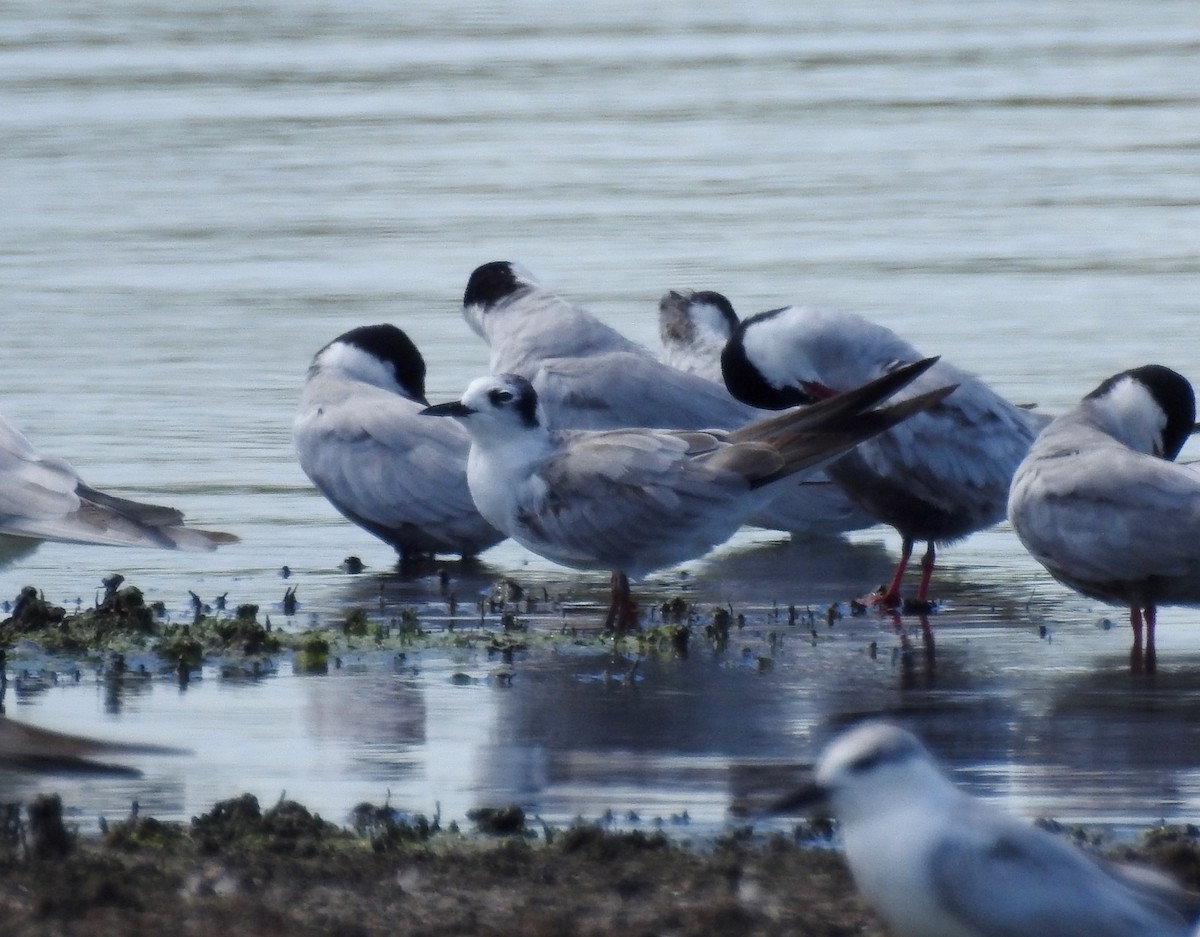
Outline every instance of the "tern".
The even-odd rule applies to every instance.
[[[395,548],[403,564],[424,554],[448,553],[471,557],[505,538],[483,518],[473,503],[467,484],[466,466],[471,441],[462,426],[418,418],[425,406],[425,362],[414,343],[400,328],[384,324],[354,328],[333,340],[314,355],[293,426],[295,449],[303,471],[337,510],[354,523]]]
[[[628,339],[590,313],[542,286],[526,269],[512,262],[498,261],[479,266],[469,278],[463,297],[463,314],[470,327],[489,343],[491,373],[513,373],[528,379],[536,390],[550,428],[604,430],[631,426],[681,430],[734,429],[768,414],[736,401],[720,382],[673,368],[658,360],[648,349]],[[808,534],[836,534],[870,522],[842,492],[815,472],[795,484],[776,488],[776,497],[758,509],[748,522],[769,529]]]
[[[723,295],[714,291],[670,290],[659,302],[659,329],[665,364],[723,385],[721,354],[740,322],[731,302]],[[874,526],[878,521],[863,509],[822,471],[807,477],[783,496],[776,498],[750,521],[765,528],[820,534],[835,534]]]
[[[867,722],[835,738],[818,759],[814,785],[777,804],[779,811],[826,801],[837,819],[845,854],[858,889],[899,937],[1016,937],[1020,935],[1055,935],[1059,937],[1181,937],[1187,935],[1200,898],[1155,871],[1098,860],[1058,837],[976,799],[955,786],[914,735],[887,722]]]
[[[533,384],[519,375],[501,374],[472,381],[461,400],[426,408],[424,414],[457,418],[472,437],[466,477],[475,503],[488,521],[534,553],[570,568],[613,570],[613,601],[609,618],[620,632],[636,624],[627,582],[652,570],[698,557],[730,537],[774,492],[770,489],[794,474],[812,468],[942,399],[953,388],[941,388],[900,404],[869,410],[934,364],[932,359],[904,367],[863,387],[805,409],[788,411],[731,431],[674,431],[640,427],[607,431],[551,430]]]
[[[912,395],[938,386],[957,385],[958,389],[937,405],[860,446],[828,467],[828,474],[869,514],[900,532],[903,548],[894,576],[876,600],[886,607],[900,606],[900,586],[916,541],[927,542],[915,606],[928,609],[928,589],[936,557],[935,544],[950,543],[1004,520],[1009,486],[1015,469],[1048,419],[1006,401],[978,378],[942,360],[904,391]],[[741,322],[722,353],[722,371],[727,387],[737,398],[757,407],[776,409],[810,403],[875,378],[900,365],[922,358],[914,347],[891,330],[852,313],[792,306],[759,314]]]
[[[661,298],[659,306],[659,330],[663,361],[672,367],[722,383],[721,353],[738,326],[740,321],[730,301],[724,295],[714,291],[671,290]]]
[[[471,274],[464,293],[463,314],[469,326],[490,345],[489,369],[493,374],[510,373],[524,377],[533,385],[550,426],[555,429],[610,429],[630,426],[688,430],[733,429],[765,414],[735,400],[724,387],[664,365],[650,351],[545,287],[519,264],[503,261],[484,264]]]
[[[184,526],[184,515],[174,508],[144,503],[111,495],[87,485],[72,466],[64,461],[39,454],[27,437],[7,419],[0,415],[0,533],[20,539],[118,546],[143,546],[194,551],[215,549],[218,545],[237,542],[239,538],[231,534]]]
[[[1133,633],[1132,664],[1154,668],[1156,612],[1159,604],[1200,604],[1200,476],[1194,467],[1173,462],[1195,425],[1195,396],[1190,382],[1179,373],[1159,365],[1146,365],[1110,376],[1071,410],[1058,417],[1043,431],[1015,472],[1008,504],[1009,519],[1022,544],[1056,579],[1088,597],[1129,607]]]

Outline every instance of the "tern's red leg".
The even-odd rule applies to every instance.
[[[1133,634],[1133,648],[1139,652],[1141,651],[1143,644],[1143,628],[1142,609],[1136,605],[1130,606],[1130,622]]]
[[[936,559],[935,545],[932,540],[928,542],[927,550],[922,559],[921,565],[922,571],[917,596],[917,602],[927,602],[927,594]]]
[[[909,538],[904,538],[900,558],[892,580],[886,591],[879,599],[879,603],[887,607],[896,607],[901,604],[900,593],[900,588],[902,580],[911,556],[914,544],[913,540]]]

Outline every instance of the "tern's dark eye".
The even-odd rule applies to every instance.
[[[510,392],[506,390],[493,390],[489,392],[489,398],[492,403],[497,406],[514,400],[514,395]]]

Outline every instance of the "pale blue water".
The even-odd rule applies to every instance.
[[[468,272],[488,259],[519,259],[550,285],[649,345],[655,343],[657,299],[667,287],[720,288],[745,313],[800,300],[858,310],[983,376],[1012,398],[1062,409],[1114,371],[1155,360],[1195,376],[1200,286],[1200,21],[1191,2],[682,4],[484,4],[276,2],[214,3],[7,3],[0,19],[0,281],[3,285],[3,409],[44,451],[70,459],[94,486],[182,506],[194,522],[237,532],[243,543],[206,557],[48,545],[0,571],[0,597],[33,583],[59,603],[90,602],[101,578],[116,569],[184,616],[190,591],[273,607],[296,584],[304,625],[378,592],[378,579],[349,579],[335,568],[350,553],[381,574],[393,561],[389,549],[343,521],[308,485],[290,453],[291,412],[311,354],[348,327],[389,320],[408,330],[429,359],[431,397],[448,400],[485,367],[486,353],[456,311]],[[449,681],[462,663],[431,657],[407,676],[374,659],[326,678],[278,677],[236,690],[212,677],[183,693],[157,682],[112,710],[100,685],[58,687],[10,704],[9,714],[57,728],[188,743],[194,759],[145,759],[140,782],[53,781],[87,818],[137,797],[163,818],[185,816],[246,788],[271,801],[282,790],[333,816],[365,798],[458,814],[474,803],[518,800],[550,817],[593,816],[609,807],[722,822],[735,763],[810,758],[813,741],[852,709],[905,715],[983,792],[1019,810],[1121,823],[1195,817],[1200,799],[1192,702],[1200,690],[1200,629],[1192,610],[1162,615],[1159,676],[1150,682],[1125,675],[1126,630],[1117,616],[1052,584],[1003,527],[946,552],[936,672],[910,680],[891,658],[900,641],[881,622],[861,623],[760,673],[740,657],[694,653],[688,664],[643,662],[637,688],[590,679],[607,665],[586,656],[520,663],[512,686]],[[844,550],[801,557],[755,533],[690,569],[698,591],[762,614],[772,601],[823,604],[885,577],[896,538],[869,531]],[[469,590],[502,573],[564,589],[599,585],[501,544]],[[15,776],[1,781],[14,798],[46,783]]]

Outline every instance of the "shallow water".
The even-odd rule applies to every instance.
[[[33,583],[61,604],[90,603],[102,577],[116,569],[184,617],[190,591],[260,604],[275,622],[300,628],[377,597],[391,551],[343,521],[308,485],[290,453],[290,415],[311,354],[357,324],[391,320],[409,331],[430,361],[430,397],[447,400],[485,367],[486,353],[456,312],[467,274],[487,259],[518,258],[550,285],[649,345],[656,341],[656,300],[667,287],[721,288],[744,313],[799,300],[856,309],[982,375],[1010,397],[1060,410],[1114,371],[1155,360],[1192,374],[1200,323],[1200,94],[1192,77],[1200,35],[1193,4],[1050,3],[725,5],[601,3],[584,12],[547,3],[487,4],[159,3],[10,3],[0,24],[0,274],[5,289],[4,410],[44,451],[69,458],[96,487],[181,506],[194,522],[237,532],[243,543],[204,557],[47,544],[0,570],[0,597]],[[933,670],[916,647],[908,670],[887,621],[845,621],[811,647],[793,636],[760,673],[761,637],[721,657],[696,648],[686,661],[642,661],[635,684],[595,679],[613,662],[584,652],[518,660],[511,687],[488,682],[489,662],[420,653],[415,674],[373,658],[323,677],[274,676],[244,685],[210,674],[183,693],[165,680],[123,694],[119,707],[96,679],[10,698],[9,715],[67,730],[188,744],[194,757],[138,759],[142,781],[0,778],[13,798],[52,782],[87,818],[120,812],[134,796],[156,815],[179,818],[244,789],[271,801],[283,790],[333,817],[365,798],[458,817],[469,805],[517,799],[548,818],[627,811],[719,824],[746,762],[807,760],[818,740],[852,712],[884,713],[910,720],[978,791],[1020,810],[1123,824],[1195,816],[1199,755],[1191,704],[1200,686],[1200,633],[1191,610],[1163,613],[1155,678],[1127,674],[1127,630],[1116,615],[1049,582],[1003,527],[945,551]],[[688,570],[697,594],[750,610],[844,599],[885,578],[897,538],[872,530],[840,550],[780,546],[753,532]],[[597,577],[574,576],[505,543],[488,553],[464,595],[500,575],[598,595]],[[336,567],[350,553],[369,564],[366,577],[347,577]],[[296,585],[301,613],[286,623],[277,602]],[[670,570],[647,587],[663,597],[680,586]],[[416,602],[432,584],[404,586]]]

